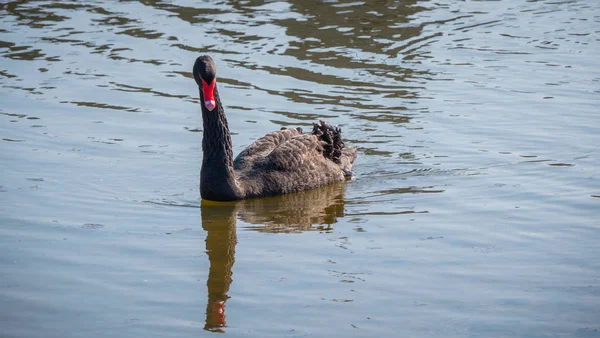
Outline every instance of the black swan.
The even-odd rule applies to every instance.
[[[314,126],[311,134],[303,134],[301,129],[284,129],[272,132],[260,138],[243,150],[234,160],[232,153],[232,143],[227,121],[216,86],[216,70],[214,62],[210,56],[201,56],[196,59],[193,69],[193,76],[199,87],[203,122],[203,139],[202,143],[203,157],[200,179],[200,192],[203,199],[218,201],[240,200],[245,198],[270,196],[296,192],[342,181],[351,174],[352,165],[357,153],[357,148],[344,147],[340,129],[322,121]]]

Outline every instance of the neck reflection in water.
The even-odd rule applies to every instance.
[[[207,301],[205,330],[217,332],[224,332],[225,323],[225,303],[229,297],[228,291],[232,281],[232,269],[234,262],[235,247],[237,242],[236,227],[237,218],[248,224],[250,229],[262,232],[279,233],[285,233],[315,230],[326,231],[331,229],[331,224],[335,223],[338,217],[344,217],[343,182],[319,188],[286,195],[265,198],[244,200],[236,202],[214,202],[205,200],[201,200],[201,216],[203,229],[207,232],[206,241],[206,250],[210,265],[207,281],[208,297]]]

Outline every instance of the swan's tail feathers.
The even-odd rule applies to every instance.
[[[313,127],[312,134],[317,136],[322,145],[323,156],[340,165],[343,171],[345,176],[352,176],[352,165],[357,153],[357,149],[354,147],[345,147],[342,139],[341,128],[332,126],[329,124],[321,120],[318,124],[314,122]]]
[[[341,161],[340,165],[344,174],[347,178],[353,178],[354,174],[353,175],[352,169],[353,163],[357,155],[357,148],[355,147],[344,147],[342,150],[342,155],[340,159]]]

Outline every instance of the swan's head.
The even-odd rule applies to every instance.
[[[201,56],[196,59],[193,69],[193,76],[200,89],[202,94],[201,100],[208,111],[212,111],[216,106],[216,102],[214,96],[214,92],[216,81],[216,68],[213,59],[209,56]]]

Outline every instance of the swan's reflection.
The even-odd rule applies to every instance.
[[[216,331],[221,331],[221,327],[225,326],[225,313],[224,315],[225,302],[228,298],[227,294],[231,281],[232,267],[234,263],[234,256],[236,241],[236,215],[235,211],[236,207],[235,203],[228,202],[222,203],[207,202],[203,200],[201,203],[201,209],[202,227],[207,232],[206,241],[206,251],[209,259],[210,265],[207,281],[208,297],[206,312],[205,330]]]
[[[263,232],[297,232],[311,230],[328,230],[338,217],[343,217],[344,207],[343,192],[344,184],[340,183],[320,188],[287,195],[266,198],[245,200],[237,202],[214,202],[202,200],[201,205],[202,228],[207,232],[206,241],[206,249],[210,265],[207,281],[208,297],[206,311],[205,330],[222,332],[225,325],[225,303],[229,297],[227,294],[232,280],[232,267],[234,263],[235,246],[237,242],[236,229],[236,222],[238,215],[243,222],[252,224],[251,229]]]

